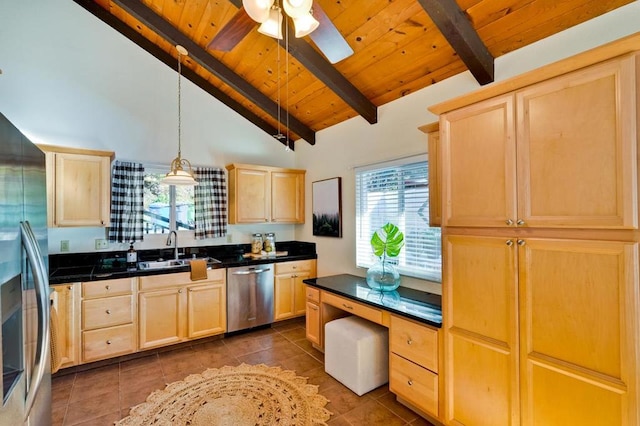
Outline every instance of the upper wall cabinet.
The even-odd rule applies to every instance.
[[[231,164],[226,166],[229,176],[229,196],[228,200],[229,210],[229,224],[255,223],[304,223],[305,187],[305,170],[285,169],[272,167],[240,164]]]
[[[40,149],[45,152],[46,157],[48,212],[48,227],[103,227],[109,225],[110,207],[110,165],[115,153],[107,151],[84,150],[43,145],[39,145]]]
[[[635,184],[637,171],[635,115],[635,57],[627,56],[555,78],[444,114],[441,118],[440,134],[442,138],[444,221],[449,226],[534,227],[624,229],[637,229],[637,194]]]
[[[428,144],[429,202],[429,226],[434,227],[441,227],[441,222],[442,203],[441,200],[441,179],[440,158],[440,144],[439,123],[437,122],[422,126],[419,129],[427,134]]]

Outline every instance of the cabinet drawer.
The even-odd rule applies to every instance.
[[[88,362],[134,352],[135,348],[135,332],[133,324],[129,324],[119,326],[82,332],[83,345],[82,350],[83,362]]]
[[[203,281],[192,281],[190,277],[190,272],[181,272],[177,273],[171,273],[156,275],[139,277],[139,286],[140,290],[162,289],[179,286],[192,283],[203,284]],[[210,281],[226,282],[226,268],[219,268],[217,269],[211,269],[207,270],[207,280]]]
[[[129,294],[132,294],[134,284],[136,279],[134,278],[121,278],[123,279],[105,280],[101,281],[83,282],[82,285],[82,298],[87,299],[105,297]]]
[[[308,286],[306,286],[306,296],[307,300],[317,303],[320,303],[320,292],[318,289]]]
[[[295,261],[279,263],[275,263],[275,274],[281,274],[298,272],[303,271],[309,271],[313,270],[313,260],[302,260],[300,261]]]
[[[328,292],[322,292],[322,302],[333,306],[363,318],[382,325],[382,311],[354,301],[349,299],[338,296]]]
[[[389,380],[389,385],[390,391],[424,411],[432,414],[438,418],[438,375],[407,360],[391,352],[389,359],[390,363]]]
[[[82,303],[82,329],[87,330],[129,323],[133,322],[133,296],[117,296],[108,298],[84,300]]]
[[[438,332],[431,328],[397,316],[392,315],[390,323],[390,351],[410,360],[434,372],[438,373]]]

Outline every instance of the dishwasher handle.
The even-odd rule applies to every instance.
[[[271,270],[271,268],[267,268],[265,269],[255,269],[240,271],[235,271],[231,273],[234,275],[246,275],[257,274],[267,272]]]

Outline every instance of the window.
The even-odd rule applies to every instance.
[[[405,244],[397,259],[399,273],[406,275],[441,282],[441,229],[429,227],[429,200],[428,167],[426,155],[385,163],[356,169],[356,258],[357,266],[367,268],[373,264],[376,259],[372,252],[370,241],[373,232],[388,222],[395,223],[405,235]]]
[[[166,233],[173,229],[180,230],[194,230],[194,186],[177,186],[160,184],[160,180],[165,176],[166,172],[162,172],[157,169],[145,168],[144,187],[144,222],[143,229],[145,234]]]

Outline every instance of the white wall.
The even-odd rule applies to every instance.
[[[35,142],[115,151],[118,159],[168,165],[177,151],[177,79],[173,71],[70,0],[0,0],[0,111]],[[319,132],[314,147],[298,140],[295,153],[286,153],[282,145],[210,96],[183,78],[183,156],[199,166],[221,166],[233,162],[251,163],[307,169],[307,224],[295,226],[230,226],[233,242],[248,242],[253,231],[275,231],[279,240],[295,239],[317,242],[320,275],[346,272],[364,276],[365,271],[355,268],[353,167],[426,151],[426,137],[417,127],[438,120],[426,107],[480,88],[468,71],[380,107],[378,124],[372,125],[358,117]],[[497,82],[630,34],[640,31],[640,3],[636,1],[601,17],[497,59],[495,65]],[[343,184],[343,238],[321,238],[312,236],[311,215],[311,182],[341,175]],[[58,253],[61,239],[70,239],[72,252],[93,251],[95,238],[105,238],[102,228],[50,229],[50,253]],[[403,278],[403,285],[439,292],[439,285]],[[163,238],[147,238],[142,248],[159,247],[164,243]],[[199,244],[189,237],[180,237],[180,246]],[[215,239],[200,244],[226,244],[227,239]]]
[[[364,276],[366,271],[355,267],[355,207],[354,166],[373,163],[423,152],[427,149],[426,135],[418,130],[419,126],[437,121],[437,117],[426,109],[430,106],[481,88],[468,71],[380,107],[378,124],[372,125],[358,117],[318,132],[316,145],[312,147],[304,144],[296,144],[297,167],[307,169],[307,192],[306,209],[311,212],[311,182],[338,176],[342,177],[343,213],[343,238],[313,237],[311,220],[297,230],[296,239],[316,242],[318,257],[318,276],[324,276],[339,273],[349,273]],[[637,1],[593,20],[496,59],[495,64],[495,82],[500,81],[631,34],[640,31],[640,2]],[[440,293],[440,286],[423,281],[403,277],[402,285]]]

